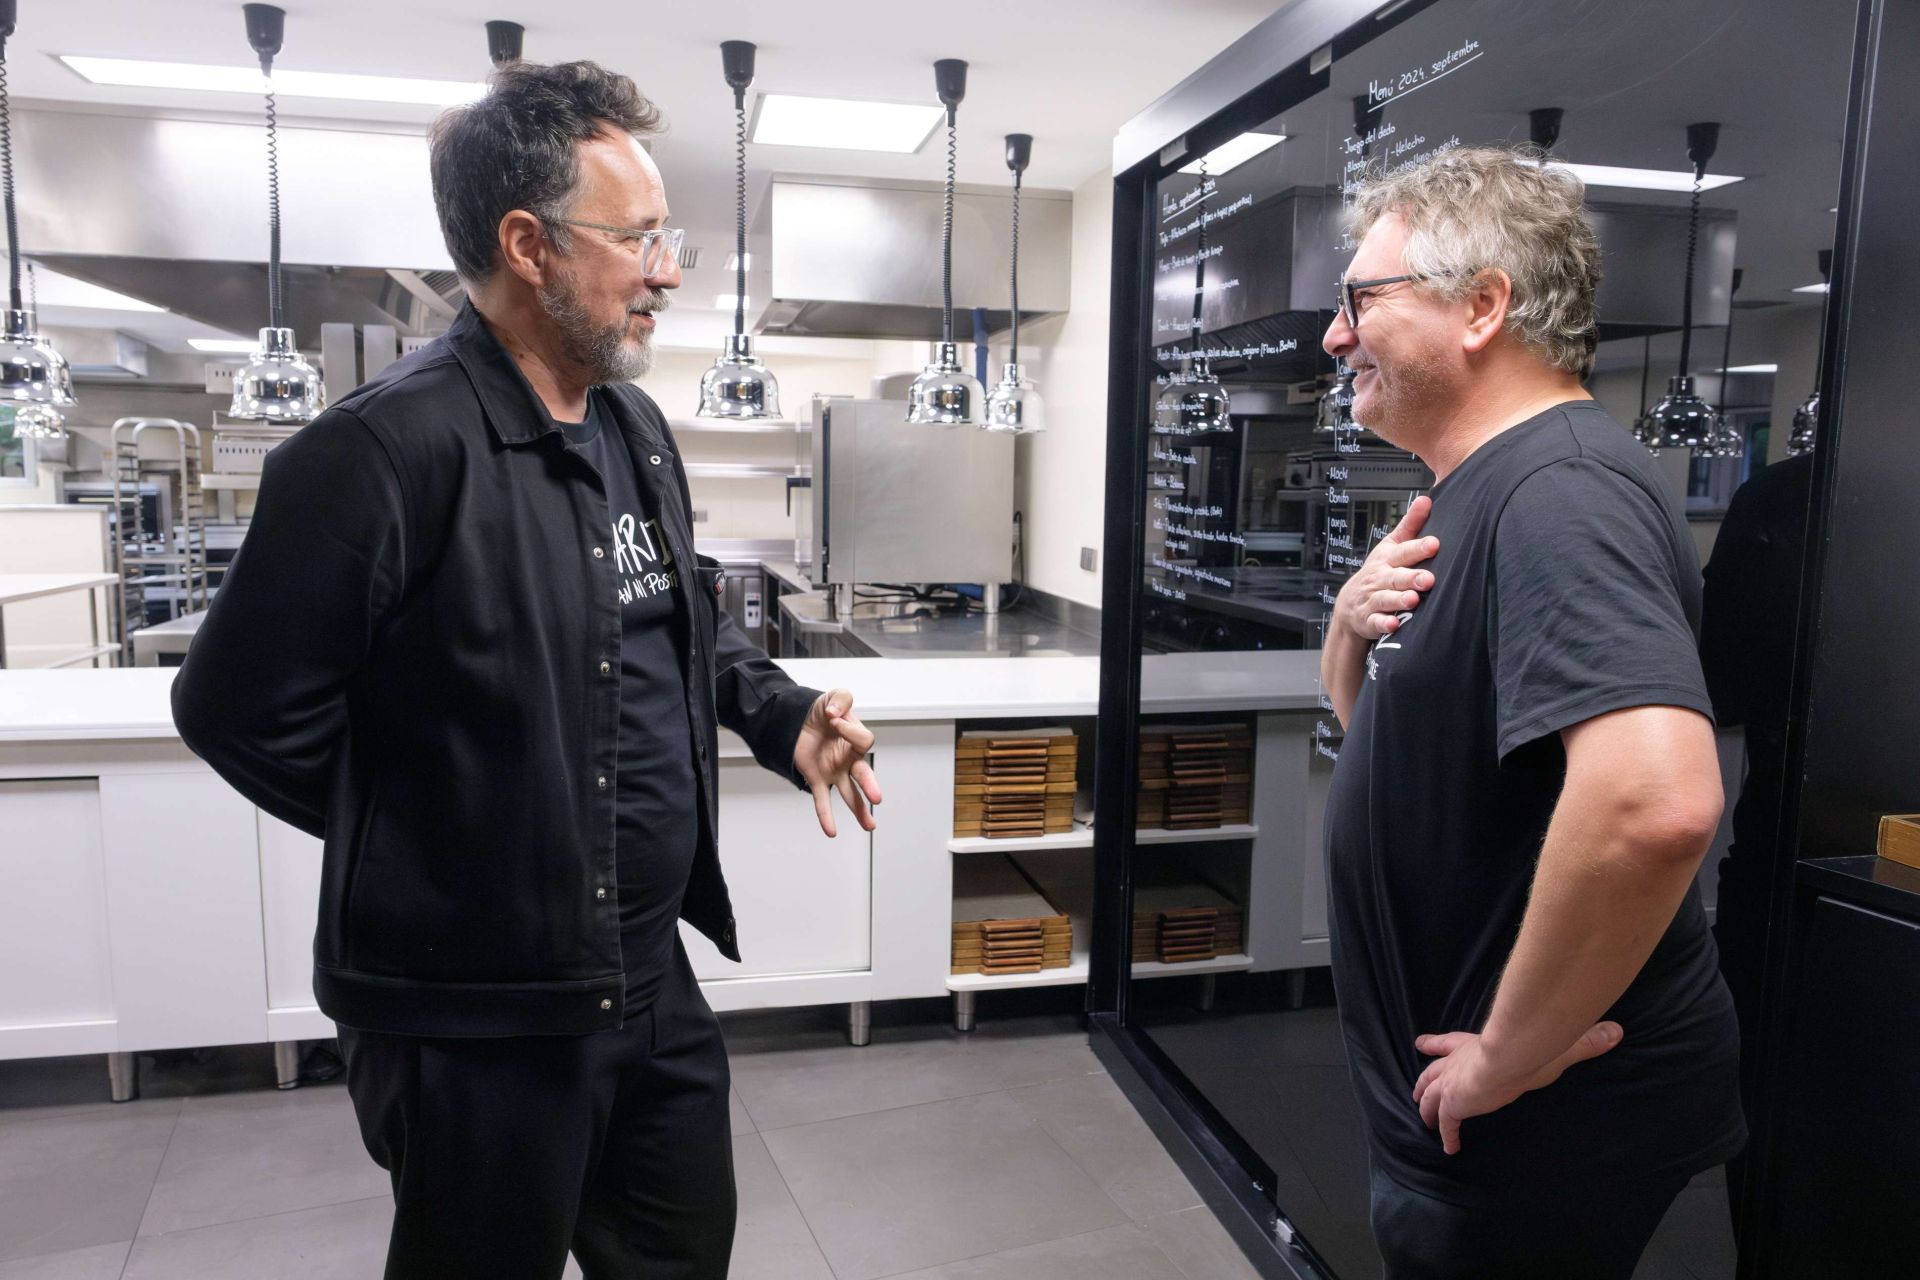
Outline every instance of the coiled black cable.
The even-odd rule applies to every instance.
[[[270,72],[268,70],[265,89],[270,228],[269,279],[270,325],[276,329],[284,327],[281,275],[281,219],[277,133],[277,106]]]
[[[1696,165],[1691,197],[1681,337],[1679,372],[1684,376],[1690,373],[1690,349],[1693,307],[1695,259],[1698,222],[1705,165],[1703,161]]]
[[[4,187],[4,216],[9,249],[9,306],[12,311],[22,310],[20,259],[9,102],[6,75],[4,39],[0,37],[0,181]]]
[[[1009,363],[1015,365],[1019,363],[1018,249],[1019,241],[1021,174],[1016,168],[1013,178],[1012,228],[1010,282],[1011,325]]]
[[[745,165],[746,123],[743,91],[736,91],[736,262],[735,335],[744,334],[744,313],[746,298],[747,264],[746,207],[746,169]]]
[[[952,230],[954,210],[954,189],[957,167],[956,111],[950,105],[947,112],[947,170],[944,199],[943,249],[943,298],[942,339],[944,344],[951,344],[953,340],[952,261]]]

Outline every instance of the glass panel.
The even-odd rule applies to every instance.
[[[1724,125],[1709,172],[1742,178],[1703,195],[1690,362],[1700,395],[1723,408],[1745,444],[1739,455],[1691,466],[1686,450],[1667,450],[1659,463],[1706,559],[1734,491],[1785,453],[1785,424],[1813,384],[1822,297],[1793,290],[1816,280],[1816,252],[1830,243],[1853,9],[1849,0],[1595,7],[1566,0],[1441,0],[1370,23],[1380,34],[1341,55],[1304,101],[1262,103],[1263,121],[1151,186],[1153,286],[1150,331],[1137,337],[1154,383],[1137,440],[1147,459],[1145,552],[1139,568],[1144,630],[1131,1016],[1165,1052],[1248,1169],[1332,1272],[1347,1278],[1383,1273],[1368,1228],[1368,1157],[1331,979],[1321,816],[1342,730],[1317,682],[1317,656],[1334,592],[1433,477],[1420,461],[1350,422],[1337,366],[1320,348],[1352,246],[1342,219],[1357,181],[1462,145],[1528,142],[1533,108],[1562,107],[1555,161],[1662,171],[1679,190],[1590,184],[1588,199],[1606,256],[1598,359],[1589,390],[1626,430],[1678,367],[1690,175],[1685,124],[1710,120]],[[1224,665],[1256,667],[1279,695],[1272,710],[1206,710],[1207,677]],[[1688,1197],[1686,1229],[1731,1272],[1723,1190]],[[1791,637],[1793,592],[1789,583],[1763,625]],[[1742,744],[1723,733],[1721,750],[1737,789]],[[1701,871],[1710,903],[1725,833]],[[1782,91],[1782,50],[1792,50],[1791,92]],[[1721,368],[1764,364],[1775,371],[1722,375]],[[1261,118],[1237,103],[1234,119]]]

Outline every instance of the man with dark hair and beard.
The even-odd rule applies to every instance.
[[[727,1270],[735,1217],[726,1050],[677,934],[682,917],[736,961],[740,951],[716,851],[718,726],[740,734],[761,764],[812,791],[820,828],[834,835],[833,790],[867,831],[880,794],[850,695],[798,687],[737,631],[718,602],[719,566],[693,554],[686,473],[660,409],[630,381],[648,371],[653,327],[680,275],[661,175],[639,139],[658,128],[658,112],[628,79],[586,62],[502,69],[485,99],[444,115],[432,134],[432,178],[444,234],[469,299],[448,333],[359,388],[270,454],[250,530],[174,687],[174,715],[185,741],[263,810],[325,840],[313,983],[320,1007],[341,1026],[350,1090],[368,1152],[391,1173],[396,1201],[386,1276],[559,1278],[571,1250],[587,1277],[720,1278]]]

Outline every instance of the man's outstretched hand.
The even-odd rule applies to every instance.
[[[830,839],[838,834],[831,808],[830,791],[837,790],[864,830],[873,831],[877,825],[869,807],[882,801],[881,789],[866,758],[876,738],[852,712],[853,698],[850,692],[838,688],[818,697],[809,712],[794,750],[794,767],[811,788],[821,829]]]

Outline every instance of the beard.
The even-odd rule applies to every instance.
[[[1437,359],[1424,355],[1410,355],[1386,364],[1375,363],[1372,384],[1364,407],[1357,395],[1353,407],[1355,422],[1389,442],[1406,448],[1402,442],[1418,435],[1416,424],[1433,413],[1446,384]]]
[[[650,290],[634,301],[613,325],[596,324],[571,273],[566,273],[540,289],[538,295],[541,306],[558,331],[563,351],[586,373],[588,382],[594,385],[638,380],[651,370],[653,359],[650,330],[643,330],[636,339],[627,337],[632,313],[653,313],[666,309],[670,299],[664,290]]]

